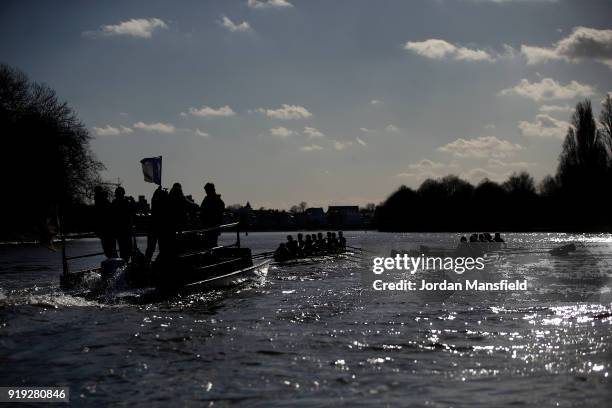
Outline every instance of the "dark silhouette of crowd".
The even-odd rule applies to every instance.
[[[278,247],[274,252],[274,259],[281,262],[294,259],[298,259],[313,256],[323,255],[342,252],[346,249],[347,243],[342,231],[338,231],[338,233],[328,231],[325,236],[321,232],[309,234],[297,233],[297,240],[291,235],[287,235],[286,242],[280,243]]]
[[[183,247],[212,248],[217,246],[220,231],[217,227],[222,224],[225,205],[220,195],[216,193],[214,184],[208,182],[205,186],[206,196],[200,206],[185,196],[180,183],[174,183],[169,192],[160,186],[155,191],[151,200],[151,211],[147,233],[147,246],[144,257],[146,263],[150,264],[156,248],[162,253],[169,257],[178,255]],[[108,191],[101,187],[96,187],[94,194],[94,207],[96,211],[97,224],[96,233],[100,239],[105,256],[109,258],[120,257],[129,261],[137,250],[134,235],[135,203],[132,197],[126,197],[124,188],[120,186],[115,189],[113,202],[109,201]],[[187,237],[180,236],[184,231],[205,229],[204,234],[192,234]]]

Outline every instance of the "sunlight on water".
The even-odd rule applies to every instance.
[[[298,396],[311,405],[325,404],[342,394],[346,403],[357,402],[395,405],[436,405],[435,401],[471,401],[474,395],[494,396],[500,404],[547,405],[553,400],[569,406],[608,400],[610,385],[612,338],[612,302],[609,277],[612,273],[612,236],[605,234],[507,234],[513,250],[492,259],[486,273],[496,278],[529,280],[528,292],[485,294],[454,293],[444,297],[422,297],[371,293],[362,286],[363,262],[351,258],[285,266],[271,267],[266,281],[170,299],[147,301],[147,294],[122,286],[121,279],[102,296],[89,297],[57,290],[58,267],[43,269],[48,259],[41,258],[38,264],[19,263],[19,272],[5,270],[0,291],[0,356],[16,369],[0,374],[2,382],[71,383],[79,399],[109,404],[108,390],[122,393],[126,399],[162,401],[169,386],[183,394],[186,401],[229,403],[239,401],[258,403],[273,395],[287,402]],[[346,237],[358,247],[392,246],[401,241],[410,246],[453,246],[458,234],[387,234],[349,232]],[[273,249],[284,234],[250,234],[244,241],[256,253]],[[548,250],[566,242],[578,242],[578,250],[569,257],[551,257]]]

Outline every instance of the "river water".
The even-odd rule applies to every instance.
[[[60,291],[58,281],[61,264],[58,254],[37,246],[9,245],[0,247],[0,386],[70,386],[72,406],[223,406],[233,404],[252,406],[378,405],[385,406],[572,406],[609,407],[612,393],[612,284],[605,278],[612,273],[612,235],[505,234],[510,250],[494,260],[481,274],[493,279],[528,280],[528,291],[431,293],[375,292],[365,284],[369,261],[355,256],[300,265],[271,266],[266,281],[153,303],[143,303],[136,292],[118,290],[94,301]],[[382,254],[391,249],[417,248],[421,245],[453,247],[459,234],[388,234],[373,232],[346,232],[349,244]],[[252,233],[241,241],[256,253],[274,249],[284,233]],[[70,253],[98,251],[96,239],[70,242]],[[547,250],[568,242],[577,242],[577,251],[565,257],[552,257]],[[98,259],[88,259],[72,267],[95,264]]]

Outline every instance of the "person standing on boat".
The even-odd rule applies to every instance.
[[[167,192],[160,186],[159,186],[154,193],[151,200],[151,210],[149,220],[149,224],[147,236],[147,247],[145,253],[145,260],[148,265],[151,262],[155,249],[159,241],[160,253],[163,247],[161,236],[164,231],[164,218],[166,201],[168,196]]]
[[[96,186],[94,190],[94,207],[96,215],[96,220],[97,224],[96,229],[96,233],[100,239],[104,254],[108,258],[117,258],[116,244],[116,240],[113,233],[112,213],[111,204],[108,197],[108,192],[99,186]]]
[[[125,191],[123,187],[118,186],[115,191],[115,198],[112,203],[112,211],[114,230],[114,236],[118,243],[120,257],[127,261],[131,258],[132,252],[132,230],[134,219],[134,209],[132,204],[125,196]]]
[[[217,192],[213,183],[206,183],[204,188],[206,195],[202,202],[200,209],[200,214],[202,226],[204,228],[211,228],[218,227],[222,224],[225,205],[220,196]],[[216,247],[218,244],[218,238],[220,234],[220,230],[213,230],[205,233],[205,239],[207,247]]]

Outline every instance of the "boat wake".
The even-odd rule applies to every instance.
[[[59,290],[48,293],[32,293],[32,289],[13,291],[7,294],[0,292],[0,307],[9,306],[31,306],[56,309],[70,307],[99,307],[103,305],[95,301],[89,300],[82,297],[76,296],[59,291]]]

